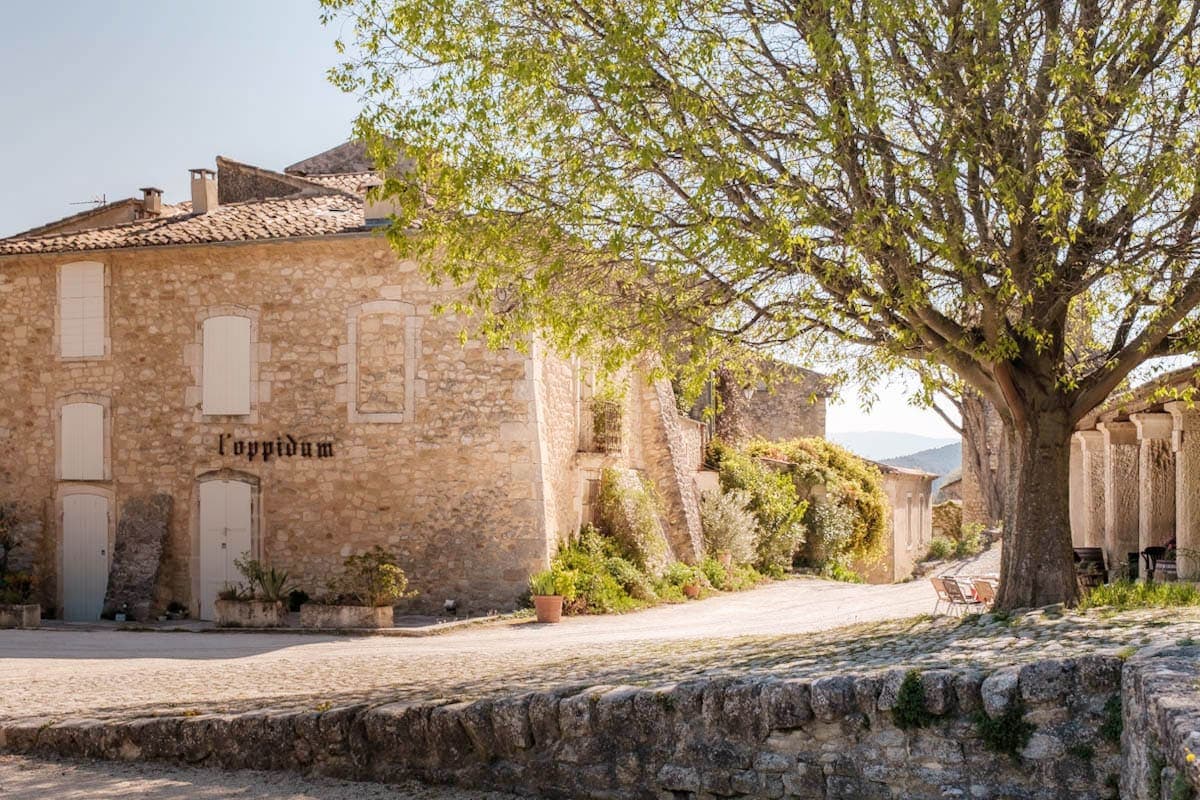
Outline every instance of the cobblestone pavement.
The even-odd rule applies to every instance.
[[[213,800],[233,798],[240,800],[518,800],[514,795],[430,786],[413,783],[386,785],[322,779],[307,779],[287,774],[247,771],[224,772],[212,770],[148,764],[72,761],[49,761],[0,755],[0,796],[6,800]]]
[[[440,697],[462,699],[570,684],[662,684],[700,675],[769,672],[800,676],[842,671],[862,672],[905,665],[930,667],[974,662],[983,668],[1086,651],[1112,653],[1128,647],[1200,637],[1200,610],[1147,611],[1119,615],[1032,613],[1004,620],[988,615],[971,622],[917,615],[933,610],[933,594],[926,581],[879,587],[800,579],[774,583],[752,591],[628,615],[569,619],[556,627],[523,622],[478,627],[427,639],[360,638],[346,639],[286,634],[0,631],[0,719],[104,717],[272,707],[319,708],[362,700]],[[984,572],[994,553],[966,568]]]

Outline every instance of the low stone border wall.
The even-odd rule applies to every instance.
[[[1124,689],[1122,749],[1124,757],[1120,797],[1141,800],[1191,800],[1200,796],[1200,647],[1189,646],[1144,651],[1127,664],[1124,677]]]
[[[1036,663],[993,673],[933,669],[920,674],[919,694],[901,699],[906,672],[800,680],[760,678],[698,680],[665,687],[590,687],[460,703],[445,701],[350,706],[325,710],[147,718],[116,722],[80,720],[0,726],[0,747],[11,752],[119,759],[159,759],[220,767],[292,770],[363,780],[418,779],[478,788],[515,790],[552,796],[623,798],[789,797],[868,800],[872,798],[1101,798],[1111,796],[1122,760],[1116,743],[1102,736],[1121,688],[1121,661],[1115,657],[1090,656]],[[980,732],[981,719],[1020,721],[1035,726],[1017,758],[999,754]],[[903,730],[894,723],[898,703],[929,718],[927,726]]]

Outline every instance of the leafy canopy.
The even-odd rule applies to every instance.
[[[801,0],[322,0],[327,21],[340,22],[345,63],[332,74],[336,83],[365,100],[359,130],[383,153],[399,140],[413,168],[386,186],[406,207],[392,238],[401,249],[441,248],[435,275],[471,283],[469,305],[494,340],[512,341],[541,328],[560,346],[591,347],[597,335],[708,355],[730,339],[760,345],[800,341],[808,348],[832,345],[866,377],[903,359],[925,359],[945,367],[988,397],[1018,426],[1051,407],[1074,421],[1093,407],[1144,359],[1193,348],[1200,279],[1194,268],[1196,220],[1200,210],[1196,23],[1199,4],[1174,0]]]

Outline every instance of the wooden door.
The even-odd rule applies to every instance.
[[[200,504],[200,615],[202,619],[214,619],[217,595],[226,584],[237,584],[243,580],[235,565],[236,560],[252,548],[252,486],[246,482],[211,480],[199,484]]]
[[[74,494],[63,497],[63,615],[66,620],[83,621],[100,619],[109,572],[109,503],[105,497],[88,494]]]

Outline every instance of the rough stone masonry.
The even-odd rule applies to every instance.
[[[550,796],[708,800],[722,797],[855,799],[874,798],[1042,798],[1112,798],[1118,784],[1128,789],[1122,796],[1148,800],[1164,780],[1192,792],[1200,785],[1200,771],[1189,765],[1176,729],[1194,723],[1200,707],[1194,685],[1200,647],[1148,653],[1125,662],[1110,655],[1048,660],[986,673],[970,669],[929,670],[920,675],[924,708],[933,718],[929,726],[901,731],[892,721],[906,670],[802,680],[767,677],[697,680],[653,688],[594,686],[459,703],[447,700],[339,707],[327,710],[145,718],[127,721],[27,721],[0,728],[0,746],[12,752],[126,759],[158,759],[228,768],[288,769],[363,780],[419,779],[471,787],[533,792]],[[981,733],[980,719],[999,720],[1014,709],[1033,730],[1015,757],[998,753]],[[1190,695],[1182,701],[1168,675],[1171,669],[1191,676]],[[1120,746],[1114,738],[1114,709],[1123,707],[1125,734]]]

